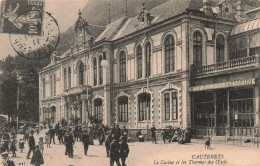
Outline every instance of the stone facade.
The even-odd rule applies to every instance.
[[[119,124],[130,129],[145,129],[153,124],[158,128],[164,128],[170,126],[177,128],[191,128],[200,135],[199,130],[208,130],[202,132],[213,132],[213,135],[217,135],[218,122],[216,117],[213,127],[208,125],[197,127],[194,117],[200,115],[196,113],[196,101],[197,92],[212,91],[214,96],[218,93],[218,89],[239,89],[245,86],[254,89],[253,101],[254,121],[253,129],[259,126],[258,112],[259,108],[259,82],[257,81],[253,84],[231,84],[203,90],[203,85],[210,87],[213,84],[252,79],[257,80],[259,76],[259,44],[254,40],[259,40],[260,26],[259,19],[255,20],[253,27],[243,31],[236,32],[237,27],[251,22],[247,19],[245,23],[237,21],[237,12],[228,0],[209,7],[209,3],[188,1],[184,3],[182,0],[171,0],[147,12],[143,3],[143,8],[138,17],[128,18],[124,17],[106,26],[96,37],[85,20],[81,16],[81,12],[75,26],[76,40],[69,51],[60,56],[57,52],[52,54],[52,62],[39,73],[40,79],[40,122],[52,117],[54,123],[63,118],[69,121],[73,116],[79,118],[81,123],[89,123],[89,116],[95,117],[107,125]],[[246,47],[245,55],[232,56],[236,50],[229,48],[229,44],[237,40],[242,36],[247,36],[248,40]],[[211,115],[217,117],[216,98],[214,97],[213,106],[216,113]],[[225,130],[231,130],[231,125],[219,127]],[[167,10],[172,6],[175,10]],[[51,86],[56,88],[55,94]],[[216,12],[216,8],[223,9]],[[239,17],[244,16],[240,13]],[[221,36],[221,40],[217,37]]]

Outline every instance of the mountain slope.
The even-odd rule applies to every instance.
[[[108,24],[108,0],[88,0],[88,2],[82,11],[82,17],[90,24],[104,26]],[[115,21],[116,20],[125,15],[126,5],[126,0],[110,0],[110,10],[111,22]],[[75,38],[74,27],[70,27],[68,30],[61,34],[61,39],[59,44],[57,48],[58,52],[61,54],[68,50],[73,42]],[[128,16],[131,17],[138,15],[139,13],[142,9],[142,0],[127,0],[128,5]],[[149,10],[169,0],[144,0],[146,9]],[[244,0],[242,1],[246,4],[245,8],[248,9],[256,7],[260,5],[260,0]],[[221,0],[209,0],[214,4],[218,3]],[[237,0],[231,0],[232,3],[236,3]]]
[[[108,24],[108,0],[88,0],[88,2],[82,11],[82,16],[89,24],[98,25],[104,26]],[[75,38],[74,27],[70,27],[68,30],[61,34],[61,38],[58,46],[57,49],[60,55],[69,49],[71,44],[73,44]],[[116,20],[125,15],[125,0],[110,0],[111,22],[112,22]],[[139,13],[142,9],[142,1],[140,0],[128,0],[128,16],[131,17],[138,15]],[[149,10],[154,7],[159,5],[169,0],[144,0],[145,4],[145,8]]]

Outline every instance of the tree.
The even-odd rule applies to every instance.
[[[4,72],[0,78],[1,85],[0,89],[1,95],[0,99],[1,107],[1,111],[6,114],[13,119],[17,117],[17,108],[16,110],[17,105],[16,100],[17,102],[17,91],[19,85],[19,119],[38,121],[39,97],[39,87],[38,83],[39,81],[38,72],[45,66],[49,63],[50,59],[48,58],[41,60],[34,61],[26,59],[20,56],[11,57],[13,56],[7,56],[0,64],[0,69]]]

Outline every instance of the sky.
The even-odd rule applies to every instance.
[[[67,30],[70,26],[74,25],[78,16],[78,12],[80,8],[82,10],[87,3],[88,0],[45,0],[45,12],[47,12],[51,13],[53,17],[57,20],[59,27],[61,33]],[[9,55],[14,55],[16,54],[11,46],[9,39],[9,35],[7,34],[0,33],[0,61]],[[1,4],[3,0],[0,0]]]

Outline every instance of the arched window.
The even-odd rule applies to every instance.
[[[165,67],[165,73],[167,73],[173,71],[174,71],[175,63],[174,64],[175,60],[175,54],[174,56],[175,50],[175,43],[174,39],[172,35],[168,35],[165,40]]]
[[[64,70],[64,89],[67,89],[67,72],[65,67]]]
[[[137,48],[136,52],[137,56],[136,54],[137,60],[137,77],[138,79],[142,77],[142,47],[139,45]]]
[[[124,51],[121,51],[119,55],[119,59],[120,71],[120,82],[125,82],[126,80],[126,55]]]
[[[149,77],[151,74],[151,45],[148,41],[148,43],[146,43],[145,47],[145,51],[146,65],[146,77]]]
[[[150,105],[151,95],[147,93],[141,93],[143,94],[139,94],[138,97],[138,109],[139,121],[142,121],[147,120],[147,111],[148,113],[148,120],[150,120],[150,112],[151,114]]]
[[[68,88],[71,88],[71,68],[69,66],[68,71]]]
[[[195,31],[197,32],[194,32],[193,39],[193,48],[194,64],[197,66],[202,66],[202,36],[200,32],[199,31]]]
[[[53,85],[54,92],[53,93],[55,97],[56,95],[56,74],[54,74],[53,78],[54,76],[54,87]]]
[[[98,85],[97,84],[97,60],[95,57],[93,60],[93,64],[94,78],[94,86]]]
[[[99,56],[99,83],[100,85],[103,84],[103,72],[101,63],[102,59],[102,56]]]
[[[224,60],[224,54],[225,40],[223,35],[218,35],[216,41],[216,60],[217,64],[219,62],[223,62]]]
[[[118,98],[118,102],[119,118],[119,122],[127,122],[128,120],[128,97],[124,96],[122,96]]]
[[[102,103],[102,99],[98,98],[99,99],[95,99],[94,102],[94,115],[97,119],[97,120],[101,121],[103,118],[103,112]]]
[[[84,83],[84,67],[83,62],[80,62],[79,64],[78,75],[79,81],[79,85],[83,85]]]

